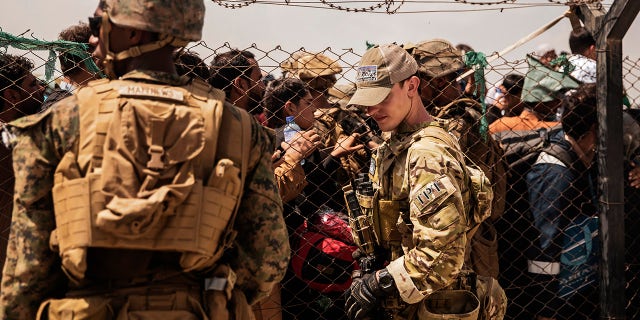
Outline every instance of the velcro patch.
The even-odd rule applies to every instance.
[[[375,158],[372,157],[370,163],[369,170],[369,174],[372,176],[374,176],[376,171],[376,165]]]
[[[361,66],[357,68],[357,72],[356,79],[357,82],[367,82],[376,81],[378,80],[378,76],[377,72],[378,70],[376,65],[367,65],[365,66]]]
[[[182,102],[184,101],[184,95],[182,91],[169,88],[162,88],[143,86],[131,85],[123,86],[118,89],[120,96],[139,97],[152,97],[177,101]]]
[[[423,212],[425,208],[439,205],[442,199],[446,199],[446,196],[453,194],[456,190],[451,181],[447,176],[443,176],[423,186],[416,194],[411,204],[415,206],[418,212]]]

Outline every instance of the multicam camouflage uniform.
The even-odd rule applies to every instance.
[[[469,242],[470,248],[467,252],[466,264],[478,274],[484,276],[498,277],[499,271],[497,252],[497,237],[493,222],[503,214],[505,207],[506,185],[506,165],[502,158],[502,150],[489,134],[487,128],[482,128],[482,119],[483,115],[480,103],[472,99],[462,98],[463,94],[455,80],[455,72],[465,68],[465,63],[460,51],[453,46],[449,41],[442,39],[435,39],[413,44],[408,44],[404,47],[418,61],[421,81],[427,83],[421,95],[424,104],[430,114],[438,118],[453,120],[450,132],[456,136],[464,154],[475,164],[480,167],[491,182],[494,196],[492,206],[491,219],[483,222],[474,236]],[[446,84],[446,88],[434,88],[430,83],[436,79],[440,79]]]
[[[394,277],[402,301],[390,299],[384,300],[385,310],[396,319],[427,319],[420,301],[427,303],[424,299],[440,289],[459,289],[462,282],[469,281],[463,274],[468,231],[472,224],[467,214],[470,201],[469,174],[465,166],[465,157],[454,139],[446,142],[432,135],[428,130],[442,130],[446,136],[454,124],[445,120],[435,120],[430,123],[424,123],[411,127],[403,123],[391,137],[376,152],[372,161],[372,179],[378,190],[380,216],[399,211],[399,217],[392,217],[389,221],[397,220],[397,234],[393,232],[383,236],[382,246],[389,250],[387,259],[392,262],[386,267]],[[506,306],[506,298],[501,288],[489,278],[481,278],[476,285],[465,284],[469,288],[478,287],[478,297],[481,301],[479,319],[503,319],[505,309],[496,306]]]
[[[425,123],[411,128],[403,123],[392,137],[378,148],[373,160],[375,164],[372,181],[379,189],[380,211],[392,212],[397,210],[384,210],[382,204],[386,203],[399,209],[398,226],[399,235],[388,235],[394,239],[388,244],[391,263],[386,267],[394,277],[402,299],[409,304],[407,308],[399,311],[400,315],[412,319],[416,319],[419,303],[427,296],[437,290],[450,286],[458,276],[463,265],[466,244],[467,218],[465,206],[469,203],[468,178],[463,167],[464,157],[459,148],[453,148],[436,139],[421,135],[421,130],[428,126],[443,126],[436,123]]]
[[[34,319],[40,305],[48,299],[54,299],[49,306],[49,313],[55,301],[58,311],[78,317],[104,312],[104,319],[128,302],[154,298],[171,291],[176,304],[186,305],[202,319],[211,317],[202,313],[204,287],[217,288],[215,284],[205,284],[205,278],[218,276],[206,270],[199,272],[183,271],[181,252],[89,248],[86,257],[73,256],[74,249],[61,261],[79,261],[84,270],[81,280],[65,266],[63,272],[60,256],[49,245],[62,244],[63,238],[52,237],[60,212],[54,209],[52,188],[59,185],[58,166],[62,160],[86,148],[81,142],[85,131],[83,110],[90,110],[80,97],[80,93],[61,101],[42,113],[17,120],[9,125],[16,136],[13,142],[13,165],[16,178],[11,232],[2,278],[0,298],[0,319]],[[235,286],[231,278],[218,289],[224,309],[228,298],[246,296],[245,305],[254,303],[267,295],[284,274],[289,260],[288,236],[282,215],[282,205],[274,179],[271,161],[273,138],[255,120],[250,120],[249,156],[245,167],[246,177],[233,228],[241,236],[232,238],[232,248],[225,248],[224,255],[211,269],[225,263],[236,273]],[[172,35],[166,43],[177,46],[200,38],[205,4],[200,0],[173,2],[168,6],[165,1],[153,0],[139,1],[107,0],[104,5],[110,17],[108,21],[149,31]],[[138,88],[163,85],[165,90],[182,93],[177,87],[189,88],[185,80],[166,72],[133,70],[120,77],[121,87]],[[124,56],[134,57],[163,46],[159,44],[137,52],[106,53],[105,72],[115,79],[114,64]],[[241,127],[242,110],[224,103],[222,130],[231,130],[226,126]],[[229,154],[238,145],[218,144],[216,154]],[[156,319],[175,309],[170,308],[154,312]],[[179,9],[184,20],[174,22],[174,15]],[[146,304],[142,310],[154,310],[152,304]],[[128,176],[121,176],[123,182],[136,178]],[[224,318],[211,310],[207,310],[217,318]],[[91,304],[98,300],[105,303],[99,306]],[[76,168],[82,175],[86,167]],[[134,103],[136,98],[122,98]],[[92,97],[97,94],[84,90]],[[155,98],[151,95],[146,97],[147,101]],[[194,296],[201,299],[194,302]]]

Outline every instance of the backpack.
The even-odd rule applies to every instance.
[[[481,134],[481,125],[482,113],[480,109],[480,104],[475,100],[467,98],[461,98],[453,101],[447,105],[434,110],[436,118],[447,119],[451,122],[446,130],[455,135],[462,150],[464,155],[478,167],[484,171],[492,186],[494,197],[491,210],[491,219],[495,220],[501,216],[505,208],[505,196],[507,188],[507,184],[504,176],[507,169],[506,164],[503,159],[503,151],[497,142],[487,133],[486,137]]]
[[[72,281],[82,281],[86,269],[87,249],[91,247],[153,251],[168,251],[181,253],[179,264],[185,272],[206,270],[214,265],[234,239],[233,221],[239,205],[247,169],[251,138],[251,119],[249,115],[224,104],[224,94],[195,79],[186,88],[121,80],[97,80],[77,92],[80,140],[62,159],[55,171],[53,193],[56,227],[51,236],[51,245],[60,252],[63,267]]]
[[[469,233],[471,250],[467,250],[467,255],[464,262],[479,275],[497,278],[499,273],[497,232],[493,223],[502,216],[505,210],[505,200],[508,192],[506,175],[507,167],[503,157],[503,150],[495,140],[489,135],[485,136],[481,135],[481,124],[482,114],[479,102],[468,98],[461,98],[453,101],[447,105],[437,108],[433,111],[437,118],[451,119],[447,131],[455,135],[468,163],[474,163],[476,167],[481,169],[490,181],[493,194],[490,211],[491,218],[483,221],[474,233]]]
[[[563,149],[551,143],[550,137],[563,130],[560,124],[549,128],[541,128],[523,131],[519,130],[511,131],[503,131],[492,134],[493,138],[498,142],[504,151],[504,158],[508,166],[508,174],[510,178],[515,178],[514,175],[525,176],[526,174],[536,161],[541,151],[545,151],[567,164],[571,162],[571,160]]]

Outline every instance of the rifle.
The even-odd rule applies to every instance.
[[[370,181],[361,173],[360,177],[356,179],[351,183],[343,187],[344,195],[348,210],[349,222],[355,242],[359,249],[359,256],[354,258],[358,260],[361,272],[366,273],[373,272],[380,268],[381,261],[378,261],[376,252],[377,250],[377,239],[373,227],[371,216],[366,214],[362,209],[358,197],[362,198],[366,201],[372,202],[373,198],[373,189]],[[354,192],[354,183],[356,189]]]
[[[359,177],[352,182],[343,187],[344,195],[348,210],[349,222],[354,240],[358,248],[353,256],[358,262],[360,269],[353,271],[352,278],[356,279],[367,273],[373,273],[382,268],[384,261],[382,257],[376,234],[374,230],[371,212],[373,206],[374,194],[373,187],[366,174],[359,174]],[[380,306],[365,318],[367,320],[380,320],[393,319],[393,316]]]

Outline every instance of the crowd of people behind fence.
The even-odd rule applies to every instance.
[[[582,27],[567,35],[571,51],[558,54],[546,44],[527,56],[527,73],[508,72],[496,85],[480,82],[473,74],[463,77],[476,53],[466,44],[455,45],[444,39],[371,46],[356,67],[356,78],[339,84],[346,66],[323,53],[298,51],[279,64],[283,74],[277,78],[263,71],[254,52],[236,49],[216,53],[209,65],[181,41],[167,43],[143,32],[139,44],[163,42],[138,56],[116,40],[100,41],[120,26],[161,33],[145,24],[129,24],[129,17],[113,9],[117,2],[105,1],[87,23],[76,24],[60,32],[60,40],[88,44],[88,54],[110,79],[121,78],[111,95],[112,83],[87,70],[86,59],[60,51],[60,78],[50,85],[33,76],[34,63],[19,54],[0,53],[0,118],[2,125],[0,223],[3,268],[0,319],[33,318],[40,307],[52,320],[71,298],[91,297],[106,290],[124,294],[126,300],[92,301],[122,308],[138,308],[137,291],[125,292],[141,280],[148,288],[155,283],[208,286],[203,290],[219,290],[223,296],[198,296],[187,289],[187,300],[173,303],[173,308],[193,309],[190,298],[204,299],[204,311],[195,318],[215,317],[213,299],[222,299],[238,320],[243,312],[254,312],[260,319],[383,319],[435,319],[445,314],[458,319],[598,319],[600,242],[597,182],[596,49],[593,36]],[[140,192],[96,210],[85,208],[104,229],[125,239],[138,239],[119,220],[131,210],[143,216],[132,228],[145,228],[157,210],[170,211],[182,206],[184,187],[212,174],[224,181],[226,193],[206,196],[232,202],[221,232],[225,247],[213,260],[227,261],[226,269],[215,263],[204,266],[182,254],[179,275],[168,269],[140,270],[176,259],[169,254],[138,255],[142,252],[182,253],[180,245],[161,245],[162,232],[155,245],[113,240],[91,245],[84,253],[66,243],[61,202],[86,201],[72,198],[72,190],[65,178],[96,172],[103,178],[102,191],[111,196],[126,192],[130,184],[147,186],[165,205],[140,202]],[[125,112],[117,114],[127,126],[112,126],[98,114],[91,130],[103,130],[110,147],[93,155],[87,148],[83,128],[92,113],[81,108],[85,102],[105,109],[118,93],[129,100],[134,117],[148,132],[137,131]],[[167,115],[145,115],[140,106],[154,110],[172,110],[176,95],[220,103],[203,113],[218,121],[192,121],[182,134],[172,132],[160,118]],[[630,199],[640,187],[640,128],[628,101],[624,103],[625,195]],[[165,147],[158,159],[189,163],[189,169],[171,169],[143,179],[122,176],[149,175],[156,164],[152,149],[172,139],[184,145],[172,151]],[[640,316],[637,286],[627,285],[627,311],[630,318]],[[640,261],[630,254],[626,258],[628,282],[639,281]],[[237,282],[237,287],[193,282],[191,274]],[[137,83],[153,84],[127,96],[122,89]],[[128,163],[148,151],[150,158],[140,168]],[[200,40],[197,29],[179,35],[190,41]],[[213,164],[223,153],[240,168],[236,173],[223,159]],[[70,153],[77,158],[77,168],[60,159]],[[164,102],[154,107],[140,102],[145,98]],[[200,150],[213,151],[216,157],[196,156]],[[138,135],[149,134],[146,144],[137,145]],[[242,114],[252,115],[247,132]],[[111,268],[125,274],[99,274]],[[627,230],[639,223],[628,217]],[[192,115],[186,111],[182,111],[180,122]],[[124,138],[113,138],[112,132],[123,132]],[[112,54],[120,46],[127,55]],[[273,197],[268,191],[272,182],[276,186]],[[253,309],[241,311],[242,301]],[[636,252],[633,241],[626,252]],[[240,172],[241,179],[225,176]],[[167,185],[164,192],[153,184]]]

